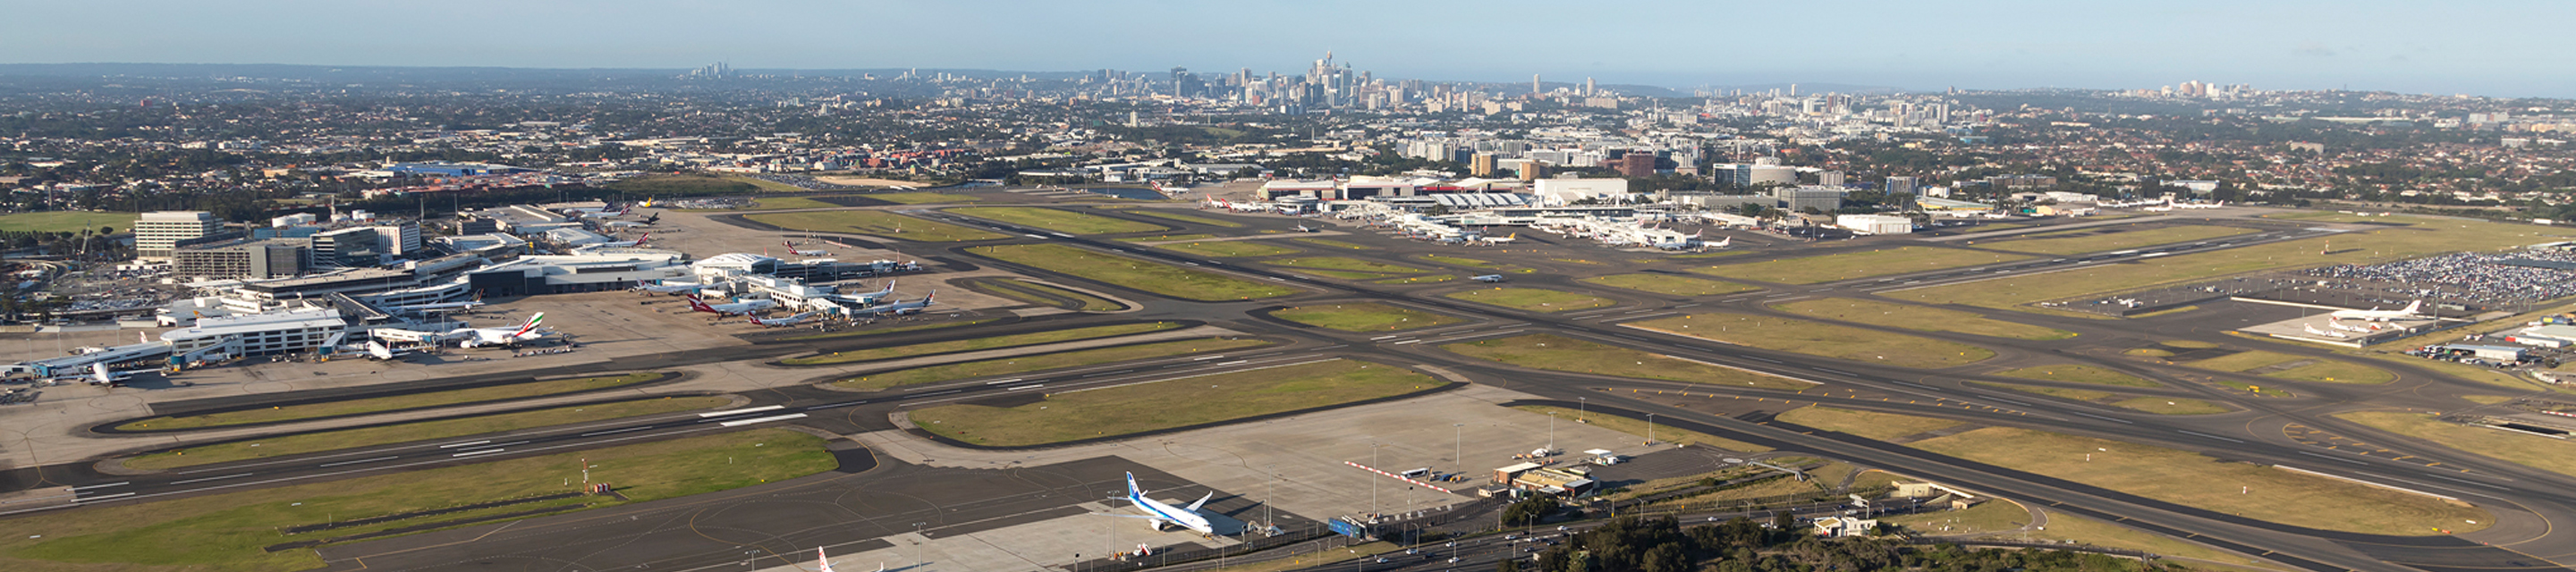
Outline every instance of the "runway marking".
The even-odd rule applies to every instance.
[[[1012,387],[1005,390],[1008,391],[1018,391],[1030,389],[1041,388],[1045,386],[1045,384],[1033,384],[1031,385]]]
[[[805,408],[807,411],[845,407],[864,404],[870,402],[866,400],[853,401],[830,404],[813,406]]]
[[[1850,372],[1842,371],[1823,367],[1809,366],[1809,369],[1842,375],[1855,376],[1859,375]]]
[[[1404,337],[1401,335],[1387,335],[1377,337],[1369,338],[1369,340],[1373,341],[1393,338]]]
[[[371,462],[395,459],[400,456],[388,456],[376,458],[337,462],[318,465],[318,467],[330,467]]]
[[[129,480],[128,482],[120,482],[67,488],[66,491],[79,491],[121,486],[131,484]]]
[[[2133,424],[2135,423],[2125,420],[2073,411],[2064,411],[2067,413],[2087,417],[2111,421],[2124,424]]]
[[[479,440],[476,441],[439,445],[438,448],[451,448],[478,445],[493,442],[489,440]]]
[[[777,405],[765,406],[734,410],[705,413],[697,414],[703,418],[717,417],[782,409],[784,406]]]
[[[1424,340],[1416,339],[1409,339],[1400,341],[1392,342],[1388,345],[1404,345],[1418,343],[1422,342]]]
[[[2360,465],[2368,465],[2366,463],[2359,461],[2324,455],[2306,451],[2295,451],[2298,453],[2304,455]]]
[[[104,495],[80,499],[76,499],[74,503],[81,503],[96,502],[111,499],[132,496],[138,494],[133,492],[125,492],[116,494]],[[32,509],[35,510],[45,510],[58,507],[49,507],[42,509]]]
[[[227,479],[250,476],[255,473],[240,473],[231,475],[176,481],[168,484],[174,485]]]
[[[1227,356],[1220,354],[1219,355],[1215,355],[1192,358],[1192,361],[1201,361],[1215,359],[1221,359]]]
[[[488,449],[486,450],[472,451],[454,454],[450,457],[462,457],[504,452],[507,449]]]
[[[1019,382],[1024,380],[1022,378],[1009,378],[1009,379],[987,382],[983,385],[995,385]]]
[[[611,430],[586,433],[577,435],[577,437],[586,437],[627,432],[651,429],[655,427],[648,425],[642,426]]]
[[[1235,365],[1247,363],[1250,361],[1248,360],[1236,360],[1232,361],[1218,363],[1212,365],[1220,366]]]
[[[719,425],[726,427],[731,427],[775,421],[807,417],[807,414],[801,413],[790,414],[724,422]]]
[[[2245,443],[2245,441],[2186,430],[2177,430],[2178,432],[2208,438],[2238,443]]]
[[[1087,374],[1078,377],[1080,378],[1086,378],[1135,372],[1137,370],[1130,369],[1128,370],[1124,370]]]
[[[2426,476],[2439,479],[2448,480],[2465,484],[2489,488],[2497,490],[2512,490],[2511,488],[2476,482],[2439,475],[2427,474]]]

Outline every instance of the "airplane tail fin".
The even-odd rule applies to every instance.
[[[2412,302],[2403,310],[2408,314],[2415,314],[2419,312],[2421,306],[2422,300],[2419,299]]]
[[[112,377],[106,367],[104,362],[93,362],[93,374],[97,382],[103,385],[112,383]]]
[[[645,233],[638,238],[635,242],[636,246],[643,246],[650,240],[650,233]]]
[[[538,312],[530,317],[521,327],[512,334],[513,337],[524,335],[536,329],[541,323],[544,317],[544,312]]]
[[[823,547],[817,547],[817,553],[819,572],[833,572],[829,558]]]
[[[1126,481],[1129,500],[1138,500],[1143,498],[1143,493],[1138,486],[1132,472],[1126,473]]]

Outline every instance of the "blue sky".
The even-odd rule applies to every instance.
[[[553,67],[691,68],[723,59],[743,68],[945,67],[1020,70],[1159,69],[1298,71],[1327,50],[1363,69],[1394,77],[1524,82],[1529,75],[1677,87],[1791,82],[1887,85],[1911,88],[2151,87],[2195,80],[2279,89],[2349,88],[2504,96],[2576,97],[2576,53],[2554,29],[2576,19],[2576,2],[2549,0],[2435,2],[2349,1],[2171,1],[2110,3],[2017,0],[1778,2],[1628,0],[1607,2],[1181,1],[563,0],[319,1],[94,0],[21,3],[0,21],[0,59],[13,63],[106,62]]]

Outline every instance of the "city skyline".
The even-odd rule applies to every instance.
[[[2430,12],[2391,2],[2231,4],[2188,2],[2051,11],[2054,5],[1992,0],[1933,6],[1870,2],[1812,16],[1735,4],[1637,2],[1602,11],[1523,3],[1388,5],[1341,2],[1204,6],[1128,1],[1079,4],[987,2],[933,4],[789,2],[721,9],[681,2],[506,4],[478,0],[444,5],[448,17],[388,6],[273,1],[246,8],[159,2],[149,9],[71,4],[32,5],[0,28],[0,44],[20,63],[263,63],[364,66],[687,69],[720,60],[745,69],[947,68],[1042,72],[1171,68],[1292,72],[1328,51],[1380,77],[1510,83],[1531,76],[1674,88],[1807,83],[1889,86],[1903,89],[2148,88],[2194,80],[2277,89],[2348,89],[2512,97],[2576,97],[2576,80],[2535,70],[2568,69],[2571,57],[2537,36],[2480,33],[2497,22],[2548,21],[2576,15],[2576,5],[2506,1]]]

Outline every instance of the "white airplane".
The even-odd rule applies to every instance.
[[[2354,332],[2365,332],[2376,331],[2382,327],[2375,324],[2366,324],[2368,327],[2346,325],[2338,321],[2330,320],[2328,324],[2331,328],[2338,330]]]
[[[715,313],[728,316],[745,314],[774,307],[778,304],[774,301],[765,299],[754,299],[731,303],[709,305],[694,294],[685,294],[685,298],[689,301],[691,309],[700,312]]]
[[[415,313],[470,309],[486,304],[481,301],[469,301],[465,302],[456,302],[390,306],[380,308],[388,313]]]
[[[813,316],[816,312],[805,312],[789,316],[777,318],[768,318],[748,317],[751,323],[766,327],[782,327],[795,325],[803,322]]]
[[[407,349],[397,350],[379,341],[371,340],[365,345],[365,349],[371,358],[380,361],[388,361],[416,353],[416,350]]]
[[[2325,330],[2320,330],[2311,325],[2302,325],[2306,332],[2312,335],[2322,336],[2336,338],[2345,338],[2350,337],[2344,333]]]
[[[449,337],[460,338],[459,347],[464,348],[493,347],[514,347],[521,343],[541,339],[552,332],[538,329],[544,317],[544,312],[537,312],[520,326],[513,328],[464,328],[449,332]]]
[[[1686,237],[1679,237],[1672,241],[1655,243],[1655,247],[1662,250],[1685,250],[1705,246],[1700,239],[1704,233],[1704,229]]]
[[[1504,237],[1479,236],[1478,240],[1486,244],[1500,244],[1513,242],[1517,240],[1517,234],[1516,232]]]
[[[782,241],[790,254],[797,256],[827,256],[831,253],[821,250],[799,250],[793,241]]]
[[[665,280],[657,284],[648,284],[639,280],[636,286],[629,290],[657,293],[674,294],[697,291],[705,285],[691,282],[678,282]]]
[[[644,246],[650,240],[650,233],[645,233],[635,240],[610,242],[585,245],[586,247],[595,248],[615,248]]]
[[[1318,232],[1320,229],[1308,226],[1301,222],[1296,227],[1297,231],[1303,233],[1309,233]]]
[[[1131,472],[1126,476],[1128,493],[1125,499],[1148,515],[1128,515],[1104,513],[1091,513],[1096,515],[1150,520],[1154,530],[1161,530],[1168,524],[1208,535],[1216,534],[1209,520],[1197,512],[1214,496],[1212,491],[1197,501],[1185,507],[1176,507],[1147,497],[1138,487]]]
[[[110,371],[103,362],[93,362],[91,382],[102,386],[113,386],[147,370]]]
[[[2425,317],[2418,313],[2421,305],[2421,300],[2415,300],[2404,308],[2396,310],[2339,310],[2331,313],[2330,317],[2334,319],[2358,319],[2368,321],[2384,321]]]
[[[916,314],[934,304],[935,290],[916,301],[910,302],[899,302],[871,307],[853,311],[851,315],[855,317],[863,317],[885,315],[900,316]]]
[[[1497,283],[1502,282],[1504,278],[1502,274],[1493,274],[1489,275],[1472,276],[1471,280],[1482,282]]]
[[[878,300],[890,295],[894,292],[895,280],[890,278],[884,288],[878,291],[846,294],[842,296],[851,299],[863,304],[875,304]]]

